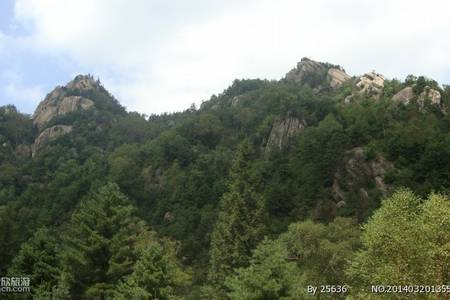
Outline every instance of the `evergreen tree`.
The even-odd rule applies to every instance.
[[[288,252],[284,244],[277,240],[273,241],[265,240],[258,245],[250,261],[250,266],[247,268],[239,268],[235,275],[229,276],[226,281],[226,285],[230,292],[226,295],[231,299],[241,300],[248,299],[301,299],[305,294],[298,285],[298,280],[300,274],[295,262],[288,260]]]
[[[264,198],[256,191],[255,182],[250,171],[249,159],[251,154],[251,146],[249,142],[244,142],[238,149],[232,168],[230,176],[231,178],[228,192],[224,194],[221,200],[221,206],[217,222],[214,228],[211,239],[211,255],[209,279],[215,289],[221,290],[226,276],[230,274],[234,268],[240,267],[244,267],[248,264],[251,253],[261,239],[263,234]]]
[[[126,196],[122,194],[116,184],[107,184],[91,197],[81,203],[80,208],[74,213],[69,227],[63,237],[64,245],[62,256],[62,281],[59,286],[68,285],[72,299],[106,299],[110,297],[114,287],[122,277],[130,274],[138,256],[138,244],[153,240],[152,234],[146,227],[144,222],[133,216],[133,209],[130,205]]]
[[[133,273],[120,283],[114,295],[114,299],[122,300],[131,299],[157,299],[161,300],[168,299],[179,299],[176,295],[176,288],[181,287],[187,283],[188,277],[181,269],[177,263],[174,257],[170,255],[170,252],[158,243],[154,243],[143,250],[139,260],[135,264]]]
[[[58,242],[55,237],[55,233],[45,228],[40,228],[31,239],[22,245],[20,251],[15,257],[8,271],[8,275],[14,277],[29,277],[30,281],[31,291],[35,298],[39,298],[39,295],[49,295],[53,287],[57,282],[57,278],[59,271],[59,267],[57,255],[58,247]]]

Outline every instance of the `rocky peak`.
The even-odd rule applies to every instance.
[[[33,115],[33,123],[40,129],[48,122],[55,117],[61,115],[79,110],[86,110],[92,108],[94,105],[94,101],[90,99],[80,96],[75,96],[73,95],[88,90],[98,88],[100,84],[90,75],[78,75],[64,87],[59,86],[49,93],[39,105]]]
[[[93,76],[88,74],[89,75],[78,75],[70,82],[66,85],[66,88],[76,90],[74,89],[81,90],[87,90],[96,88],[99,84],[99,82],[94,80]]]
[[[285,77],[286,81],[302,85],[307,83],[313,87],[326,87],[337,88],[344,82],[352,78],[342,69],[338,66],[334,66],[328,63],[318,62],[308,58],[304,57],[301,61],[297,63],[297,67],[288,72]]]
[[[324,64],[310,59],[305,57],[301,59],[301,61],[297,63],[297,67],[288,72],[285,77],[287,81],[299,84],[304,84],[305,80],[308,75],[320,74],[325,73],[327,69]]]
[[[356,82],[356,86],[360,88],[361,90],[360,92],[368,95],[377,97],[381,96],[383,90],[385,78],[384,76],[374,71],[367,73],[359,77]]]

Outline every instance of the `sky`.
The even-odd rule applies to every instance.
[[[374,70],[390,78],[404,79],[408,74],[423,75],[433,78],[442,84],[450,84],[450,2],[446,0],[417,1],[413,0],[318,0],[314,1],[290,0],[95,0],[0,0],[0,105],[13,104],[23,113],[32,113],[40,101],[56,86],[65,84],[78,74],[93,74],[128,110],[148,114],[186,110],[193,103],[199,104],[227,88],[235,78],[281,79],[303,57],[339,64],[351,75],[357,75]]]

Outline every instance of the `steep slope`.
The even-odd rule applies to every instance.
[[[253,150],[249,160],[249,174],[256,189],[265,199],[267,233],[277,234],[285,230],[290,223],[310,217],[327,222],[338,216],[351,216],[363,222],[378,207],[382,198],[398,186],[408,186],[420,194],[436,191],[448,192],[450,184],[449,116],[447,112],[450,90],[424,77],[409,77],[403,82],[387,79],[375,72],[350,77],[340,66],[303,59],[280,81],[255,80],[235,80],[230,87],[202,104],[199,109],[191,108],[179,113],[148,117],[132,112],[126,112],[101,84],[90,76],[78,76],[68,84],[51,92],[37,108],[32,120],[7,107],[0,110],[0,135],[2,150],[0,169],[0,225],[8,242],[0,240],[2,263],[0,270],[5,270],[19,247],[39,227],[63,228],[72,212],[87,194],[108,182],[115,182],[138,209],[138,214],[159,233],[180,241],[178,254],[186,264],[202,269],[206,263],[212,229],[217,217],[219,199],[227,191],[230,166],[238,146],[248,140]],[[32,143],[33,157],[26,155]]]

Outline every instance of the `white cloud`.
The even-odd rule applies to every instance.
[[[19,85],[14,82],[9,82],[3,87],[6,95],[10,97],[10,100],[13,100],[15,102],[21,102],[32,103],[37,104],[38,102],[45,94],[43,91],[41,86],[25,86]]]
[[[7,103],[21,104],[22,105],[29,106],[31,105],[36,106],[46,93],[43,90],[42,86],[38,85],[30,86],[23,84],[22,76],[16,71],[12,70],[3,70],[0,75],[1,88],[3,97],[6,97]]]
[[[251,1],[221,1],[105,0],[90,1],[48,0],[16,0],[15,14],[18,22],[32,31],[30,38],[36,50],[65,56],[79,63],[82,68],[99,75],[106,85],[129,109],[147,113],[181,110],[187,108],[190,103],[207,99],[211,94],[220,92],[229,85],[234,78],[280,78],[303,56],[310,56],[315,59],[341,64],[351,73],[358,74],[374,69],[390,77],[403,77],[409,73],[424,74],[442,81],[449,80],[450,54],[450,19],[446,16],[450,8],[450,3],[442,0],[416,1],[396,0],[380,0],[376,2],[364,0],[330,1],[269,0]]]

